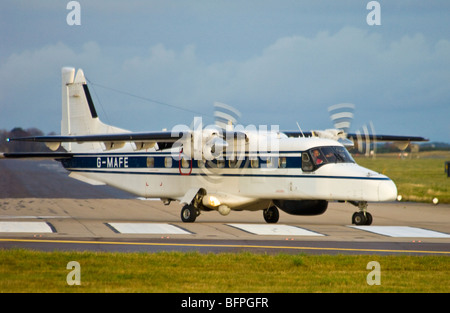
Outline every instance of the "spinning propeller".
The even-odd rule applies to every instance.
[[[335,128],[343,131],[342,137],[346,138],[351,139],[353,147],[357,148],[360,153],[364,153],[365,151],[366,156],[369,156],[370,152],[376,153],[376,148],[377,138],[372,120],[368,125],[364,124],[361,128],[361,130],[357,130],[354,134],[349,134],[348,131],[349,130],[354,117],[355,104],[349,103],[341,103],[328,107],[328,111]]]
[[[357,148],[360,153],[365,153],[367,157],[372,150],[375,155],[376,149],[376,144],[381,141],[388,142],[393,142],[399,149],[403,151],[409,146],[411,142],[420,142],[429,141],[426,138],[415,136],[382,135],[376,134],[374,126],[372,122],[363,125],[360,130],[358,130],[354,133],[348,133],[354,114],[355,105],[350,103],[341,103],[329,107],[328,110],[330,114],[330,118],[334,123],[335,128],[343,132],[339,136],[352,141],[354,147]]]

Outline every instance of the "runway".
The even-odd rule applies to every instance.
[[[231,212],[227,217],[215,212],[203,212],[194,223],[182,223],[180,219],[181,206],[176,203],[166,206],[159,200],[139,200],[128,194],[105,186],[91,186],[69,178],[66,171],[55,161],[1,160],[0,165],[0,248],[6,249],[17,247],[49,251],[58,250],[136,252],[178,251],[223,252],[253,251],[260,253],[366,254],[379,254],[450,255],[450,205],[438,205],[402,202],[369,204],[369,210],[375,219],[371,226],[355,227],[351,223],[351,217],[356,208],[347,203],[330,203],[325,214],[318,216],[294,216],[281,212],[278,224],[266,224],[261,212]]]

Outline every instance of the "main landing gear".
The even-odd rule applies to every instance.
[[[190,204],[191,205],[186,205],[182,208],[181,213],[181,218],[183,222],[187,222],[191,223],[195,222],[197,216],[200,215],[200,210],[197,209],[194,205]]]
[[[193,223],[200,214],[201,212],[200,210],[203,197],[206,193],[207,192],[203,189],[199,189],[196,193],[192,200],[190,204],[185,204],[182,209],[181,212],[181,218],[182,222],[189,223]]]
[[[181,213],[181,219],[182,221],[187,223],[191,223],[195,222],[196,218],[196,217],[200,215],[200,210],[197,208],[192,204],[188,205],[186,205],[182,208]],[[279,219],[279,212],[275,205],[264,210],[263,213],[264,218],[267,223],[277,223]]]
[[[268,208],[263,210],[263,214],[264,218],[267,223],[277,223],[279,219],[279,213],[278,209],[274,206]]]
[[[373,219],[372,215],[368,212],[367,211],[367,207],[368,205],[366,201],[362,201],[358,202],[350,201],[350,203],[358,207],[360,210],[359,212],[355,212],[352,216],[352,224],[359,225],[371,225],[373,220]]]

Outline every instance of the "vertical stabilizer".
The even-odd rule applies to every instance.
[[[64,67],[62,70],[62,108],[61,135],[82,135],[116,133],[128,132],[128,131],[102,123],[97,114],[83,71],[80,68],[75,75],[75,68]],[[103,150],[101,143],[93,142],[80,144],[74,143],[63,143],[62,145],[66,150],[76,152],[98,150]]]

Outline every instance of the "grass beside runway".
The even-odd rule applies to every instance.
[[[42,252],[19,249],[0,250],[0,292],[127,292],[198,293],[260,292],[277,293],[324,292],[450,292],[450,258],[446,256],[422,256],[336,255],[290,255],[284,254],[270,255],[247,253],[236,253],[202,254],[197,252],[121,253],[91,252]],[[80,285],[69,285],[66,281],[73,281],[76,268],[67,266],[71,260],[79,263]],[[376,267],[368,266],[371,261],[376,261],[380,266],[379,285],[371,285],[367,283],[376,281]]]
[[[450,181],[445,172],[445,161],[450,161],[450,152],[442,151],[436,151],[432,152],[422,152],[419,154],[415,154],[410,158],[401,159],[395,154],[378,154],[376,158],[355,157],[355,161],[360,165],[381,173],[391,178],[397,186],[398,194],[402,196],[402,201],[408,201],[432,203],[433,198],[437,198],[440,203],[450,203]]]

